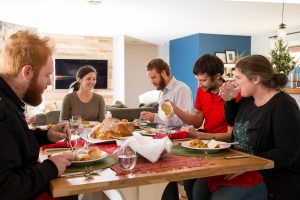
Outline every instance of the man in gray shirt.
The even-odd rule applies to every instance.
[[[186,112],[191,113],[194,111],[192,98],[192,94],[190,88],[184,83],[178,80],[173,76],[171,75],[170,68],[164,60],[158,58],[150,61],[147,66],[147,72],[148,76],[151,81],[151,83],[155,86],[157,90],[160,90],[159,97],[159,104],[161,105],[165,100],[169,100],[173,102],[178,107]],[[145,112],[141,112],[141,119],[149,120],[151,122],[163,124],[166,122],[162,119],[161,119],[157,113],[148,112],[144,111]],[[177,115],[173,115],[168,122],[168,126],[173,127],[181,127],[184,123]]]

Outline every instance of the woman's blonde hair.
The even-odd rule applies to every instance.
[[[54,48],[52,41],[50,41],[49,37],[44,37],[42,38],[35,33],[27,30],[21,30],[11,35],[6,41],[4,46],[1,51],[0,62],[0,74],[9,77],[15,77],[19,72],[23,66],[27,65],[31,65],[36,74],[39,72],[40,68],[46,64],[48,58],[53,54]]]

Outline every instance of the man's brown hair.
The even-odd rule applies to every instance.
[[[159,58],[157,58],[152,60],[148,63],[147,67],[147,71],[155,69],[159,74],[164,70],[166,71],[166,75],[169,76],[171,75],[170,70],[170,68],[168,64],[163,60]]]

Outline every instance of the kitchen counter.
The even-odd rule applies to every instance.
[[[300,94],[300,88],[284,88],[284,92],[285,91],[289,94]]]

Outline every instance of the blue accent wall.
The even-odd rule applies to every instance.
[[[173,40],[170,41],[170,64],[172,73],[177,79],[182,81],[186,83],[191,88],[193,95],[194,101],[196,96],[197,90],[197,82],[192,72],[193,66],[196,60],[201,56],[205,54],[214,54],[217,52],[224,52],[227,50],[233,50],[239,53],[244,52],[244,55],[250,55],[251,51],[251,37],[249,36],[225,35],[213,34],[205,34],[201,33],[193,35]]]
[[[198,58],[200,54],[200,49],[199,45],[200,41],[199,34],[195,34],[197,35],[193,35],[178,39],[172,40],[170,43],[170,65],[172,73],[176,78],[177,79],[182,81],[189,85],[191,89],[196,87],[197,89],[197,82],[196,82],[192,72],[192,67]]]

